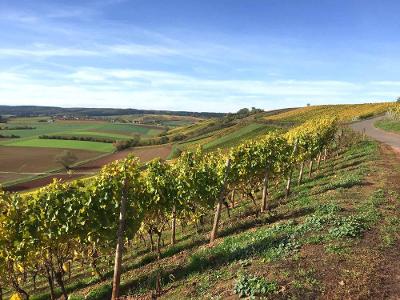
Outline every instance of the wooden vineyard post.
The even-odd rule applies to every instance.
[[[174,205],[173,208],[172,224],[172,228],[171,231],[172,229],[171,240],[171,245],[175,245],[176,243],[176,205]]]
[[[234,188],[232,191],[231,198],[231,202],[232,208],[235,208],[235,194],[236,190]]]
[[[122,194],[120,208],[119,225],[117,233],[117,243],[115,256],[114,271],[112,291],[112,295],[111,300],[116,300],[119,298],[120,286],[121,272],[122,258],[123,244],[125,228],[126,218],[126,211],[127,201],[125,193],[126,189],[126,178],[124,184],[124,189]]]
[[[303,161],[302,161],[300,166],[300,170],[297,184],[300,185],[302,182],[303,175],[305,162]]]
[[[309,169],[309,178],[313,177],[312,176],[313,168],[313,159],[310,160]]]
[[[267,167],[265,170],[265,174],[263,182],[262,200],[261,209],[261,213],[265,212],[268,208],[268,201],[267,203],[268,191],[269,171]]]
[[[222,207],[224,199],[225,189],[227,179],[229,171],[230,165],[230,159],[227,159],[225,167],[225,171],[224,178],[217,205],[214,217],[213,227],[210,236],[210,243],[211,243],[217,238],[218,232],[218,228],[221,212]]]
[[[327,149],[326,147],[324,150],[323,162],[324,160],[324,163],[327,159],[327,154],[328,156]]]
[[[287,181],[285,197],[287,199],[290,193],[291,182],[292,180],[293,167],[291,165],[289,168],[289,172]],[[299,140],[296,140],[294,146],[292,154],[292,156],[295,156],[297,151],[298,141]]]
[[[319,152],[317,160],[317,170],[321,169],[320,168],[320,165],[322,156],[322,152]]]

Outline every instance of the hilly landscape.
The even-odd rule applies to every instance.
[[[400,17],[400,0],[254,0],[250,1],[216,0],[67,0],[1,0],[0,5],[0,300],[343,300],[400,300]]]
[[[60,139],[66,145],[58,145],[58,140],[37,138],[38,134],[68,133],[74,135],[102,133],[114,138],[129,139],[132,133],[139,135],[144,142],[159,135],[169,138],[157,145],[129,147],[121,151],[111,150],[96,155],[83,157],[83,153],[100,152],[97,141],[84,141],[85,147],[78,152],[83,160],[64,172],[46,171],[32,177],[25,177],[19,171],[11,174],[19,177],[16,185],[5,186],[1,198],[2,265],[1,287],[3,298],[15,293],[31,299],[51,299],[60,297],[72,299],[109,299],[115,288],[114,256],[121,258],[119,294],[130,299],[233,299],[242,297],[283,299],[292,298],[320,298],[327,299],[396,297],[398,271],[400,190],[398,185],[400,165],[399,105],[395,103],[376,104],[315,106],[274,111],[246,110],[216,118],[206,118],[158,115],[152,125],[136,123],[134,115],[126,115],[116,123],[113,116],[104,120],[80,118],[67,120],[50,117],[11,117],[1,126],[6,134],[12,132],[22,137],[5,139],[1,146],[2,155],[9,155],[3,160],[16,162],[22,151],[29,153],[37,151],[46,157],[53,151],[74,151],[77,141]],[[125,228],[122,233],[118,228],[121,205],[125,205]],[[19,159],[22,165],[28,164],[29,155]],[[373,130],[379,131],[379,137],[374,136]],[[171,118],[180,125],[170,124]]]

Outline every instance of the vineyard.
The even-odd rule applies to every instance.
[[[264,264],[297,252],[312,239],[312,243],[319,243],[325,238],[309,235],[329,227],[326,239],[330,241],[343,238],[354,238],[374,224],[378,205],[374,201],[359,208],[360,212],[353,216],[338,216],[342,208],[335,202],[323,204],[313,196],[308,197],[308,188],[323,194],[336,189],[343,189],[359,185],[362,177],[357,168],[353,169],[353,161],[373,154],[376,146],[358,141],[358,137],[337,122],[336,117],[315,118],[285,132],[273,131],[230,148],[226,151],[204,152],[201,148],[184,152],[176,159],[168,162],[158,159],[142,164],[133,156],[106,165],[99,174],[87,180],[63,183],[57,181],[39,190],[25,194],[0,192],[0,300],[12,295],[13,299],[68,299],[117,299],[123,295],[141,295],[150,289],[153,297],[162,297],[166,286],[194,272],[207,269],[206,264],[214,259],[216,264],[232,261],[247,265],[246,259],[262,253]],[[276,279],[269,281],[259,277],[239,274],[234,289],[236,295],[249,296],[283,294]],[[303,212],[311,201],[317,201],[312,207],[314,212],[301,224],[291,222],[268,225],[280,209],[294,211],[298,205]],[[188,265],[180,273],[176,273],[174,262],[168,260],[171,255],[185,255],[187,248],[205,244],[208,239],[208,246],[190,254]],[[253,232],[249,231],[219,241],[219,237],[224,236],[236,226],[244,230],[254,224],[246,218],[253,216],[262,229]],[[131,270],[147,266],[152,268],[146,280],[127,278]],[[340,177],[334,170],[322,172],[330,166],[335,169],[349,167],[351,172]],[[330,251],[341,251],[342,247],[335,244]],[[383,198],[379,193],[370,198]],[[225,208],[228,219],[222,213]]]
[[[391,108],[395,107],[396,103],[368,103],[366,104],[340,105],[320,105],[304,107],[292,110],[276,115],[266,117],[267,120],[293,122],[302,122],[316,116],[336,117],[341,121],[353,121],[367,118],[387,112]]]

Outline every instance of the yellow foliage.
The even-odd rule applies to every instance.
[[[23,300],[23,298],[19,295],[21,294],[15,293],[10,297],[10,300]]]
[[[64,263],[62,267],[63,271],[68,273],[69,271],[70,273],[70,263]]]
[[[375,115],[386,112],[396,104],[392,103],[368,103],[366,104],[338,105],[319,105],[315,106],[303,107],[299,108],[275,115],[266,117],[266,119],[271,120],[286,121],[303,122],[312,119],[316,117],[320,118],[323,117],[336,117],[340,121],[351,121],[364,118],[371,115]]]

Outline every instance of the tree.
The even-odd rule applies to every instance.
[[[400,98],[399,96],[396,100],[397,103],[400,103]]]
[[[248,112],[250,112],[248,108],[243,108],[239,110],[238,110],[236,114],[239,115],[246,115],[250,113]]]
[[[75,154],[67,150],[64,151],[56,156],[55,160],[56,162],[61,164],[67,171],[70,170],[71,165],[73,165],[78,159]]]

